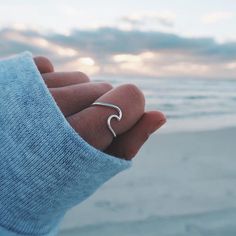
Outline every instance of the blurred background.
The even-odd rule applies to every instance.
[[[115,235],[192,235],[236,235],[236,191],[235,187],[236,171],[236,51],[236,0],[201,0],[197,1],[175,0],[150,0],[142,1],[128,0],[112,1],[50,0],[46,1],[24,0],[0,1],[0,58],[27,50],[36,55],[46,56],[54,62],[56,70],[64,71],[79,70],[85,72],[95,81],[108,81],[115,85],[131,82],[141,87],[147,97],[147,109],[161,109],[167,116],[168,122],[162,130],[153,136],[139,154],[132,169],[116,177],[104,186],[88,200],[68,213],[61,227],[60,236]]]

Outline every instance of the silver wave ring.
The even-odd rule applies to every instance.
[[[113,137],[117,137],[117,136],[111,125],[111,121],[113,118],[119,121],[122,119],[122,114],[123,116],[121,109],[117,106],[109,103],[99,102],[95,102],[90,106],[103,106],[113,108],[118,112],[118,115],[110,115],[107,120],[107,124],[109,129],[111,132],[113,136]]]

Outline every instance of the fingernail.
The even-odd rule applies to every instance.
[[[167,119],[165,118],[161,120],[160,121],[158,124],[157,129],[161,128],[167,121]]]
[[[154,132],[162,127],[167,121],[167,119],[165,118],[163,119],[161,119],[157,124],[157,125],[150,130],[150,134],[154,133]]]

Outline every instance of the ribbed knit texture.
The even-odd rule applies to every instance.
[[[55,235],[60,222],[67,210],[89,197],[96,189],[113,176],[130,166],[130,162],[106,154],[94,148],[82,139],[69,124],[54,101],[34,63],[30,53],[24,53],[0,62],[0,226],[10,231],[23,235]]]

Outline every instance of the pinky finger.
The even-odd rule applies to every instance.
[[[155,111],[149,111],[151,112],[146,112],[136,124],[135,126],[130,129],[130,130],[117,137],[105,151],[107,153],[123,159],[130,160],[134,157],[142,146],[146,141],[150,135],[150,134],[154,132],[162,126],[166,121],[166,119],[162,112]]]
[[[48,58],[41,56],[37,56],[39,57],[35,57],[34,60],[35,63],[38,68],[38,69],[41,74],[45,73],[49,73],[54,72],[54,68],[51,62]]]

